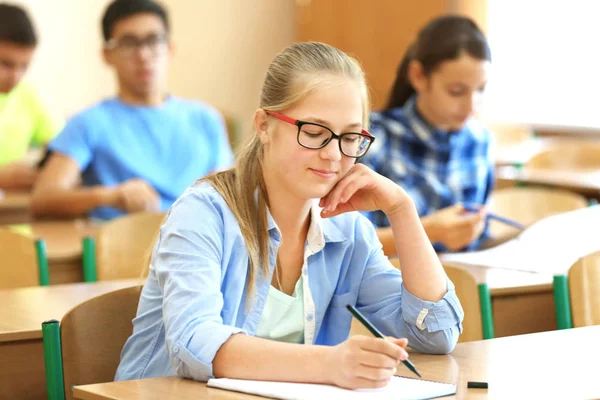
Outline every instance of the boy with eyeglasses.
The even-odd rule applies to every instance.
[[[110,219],[129,212],[146,211],[166,211],[182,192],[199,178],[212,172],[229,167],[233,159],[222,117],[216,110],[200,102],[184,100],[168,94],[166,87],[167,71],[172,49],[167,12],[160,4],[151,0],[114,0],[108,7],[102,20],[104,40],[104,59],[116,72],[118,83],[118,94],[115,98],[107,99],[75,116],[49,147],[52,153],[35,186],[32,208],[36,215],[78,216],[87,214],[94,218]]]
[[[30,188],[34,183],[37,173],[37,168],[23,161],[30,146],[43,146],[59,132],[60,126],[58,119],[52,117],[41,101],[32,85],[22,79],[27,70],[34,55],[37,44],[37,36],[32,23],[25,10],[17,6],[0,2],[0,189],[22,190]]]

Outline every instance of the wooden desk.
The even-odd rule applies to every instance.
[[[550,332],[459,344],[450,356],[437,356],[412,354],[411,359],[425,379],[457,384],[457,395],[443,399],[481,399],[490,397],[502,399],[521,398],[553,398],[560,399],[599,398],[598,370],[589,361],[600,359],[600,347],[597,343],[600,336],[600,326]],[[80,386],[74,388],[75,398],[82,400],[123,399],[142,399],[146,400],[171,399],[208,399],[215,400],[258,399],[259,397],[209,388],[205,384],[175,377],[167,377]],[[484,381],[489,383],[489,390],[467,389],[467,381]],[[411,376],[405,368],[399,368],[399,375]]]
[[[519,168],[511,166],[496,167],[497,188],[512,186],[520,183],[558,187],[577,192],[589,196],[595,197],[600,195],[600,170],[551,170]]]
[[[29,222],[31,219],[30,211],[31,197],[29,193],[25,192],[9,192],[3,191],[0,195],[0,225],[23,223]]]
[[[89,299],[104,293],[138,284],[138,280],[126,280],[92,283],[85,283],[16,289],[0,290],[0,398],[13,399],[40,399],[46,397],[44,359],[41,328],[42,321],[53,319],[61,320],[63,316],[73,307]]]
[[[49,266],[51,284],[70,283],[83,281],[82,265],[82,241],[85,236],[92,235],[95,227],[89,220],[56,220],[46,221],[42,220],[33,222],[29,224],[10,225],[9,229],[37,239],[45,240]]]
[[[544,151],[562,147],[560,146],[584,145],[591,143],[598,144],[600,141],[596,139],[576,137],[571,138],[567,137],[540,137],[527,140],[523,140],[506,144],[499,144],[495,150],[493,157],[496,165],[500,166],[505,165],[525,164],[534,156]]]

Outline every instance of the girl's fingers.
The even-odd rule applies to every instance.
[[[368,185],[370,181],[370,177],[366,175],[361,174],[354,180],[347,185],[342,194],[341,198],[341,202],[344,203],[348,201],[356,192],[362,189]]]
[[[406,348],[408,344],[408,339],[406,338],[402,338],[386,337],[388,340],[397,345],[403,348]]]
[[[340,196],[340,200],[337,204],[331,203],[332,209],[327,212],[329,217],[341,214],[345,212],[356,211],[353,206],[349,201],[356,193],[359,190],[364,186],[364,182],[357,181],[353,181],[348,184],[344,190],[342,195]]]
[[[399,361],[384,354],[373,352],[368,351],[364,351],[361,355],[361,364],[372,367],[381,368],[395,368],[398,364]]]
[[[380,381],[388,381],[397,371],[396,367],[388,368],[379,368],[363,365],[359,365],[355,371],[357,378],[363,378],[368,380],[377,382]]]
[[[355,179],[355,172],[351,170],[345,177],[341,179],[326,197],[328,197],[324,205],[328,211],[333,211],[336,207],[340,200],[342,194],[346,186]]]
[[[325,209],[321,212],[321,216],[324,218],[329,218],[348,212],[355,211],[352,206],[348,203],[341,203],[332,211],[328,211]]]

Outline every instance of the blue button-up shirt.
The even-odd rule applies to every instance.
[[[494,184],[494,165],[491,158],[492,135],[473,118],[460,130],[452,132],[441,132],[425,121],[419,114],[415,104],[416,97],[413,96],[404,107],[371,114],[371,131],[376,138],[369,151],[360,161],[380,174],[387,177],[402,187],[415,202],[419,215],[422,217],[460,202],[480,204],[486,204]],[[377,211],[365,214],[378,227],[389,226],[389,221],[383,212]],[[488,235],[486,226],[483,236],[467,247],[471,249],[477,248]],[[448,251],[440,242],[433,244],[437,251]]]
[[[255,296],[246,309],[246,282],[249,259],[237,220],[221,196],[212,186],[205,183],[188,189],[171,209],[154,248],[148,277],[142,292],[132,335],[125,344],[115,380],[123,380],[175,375],[206,381],[213,376],[213,360],[221,345],[233,334],[242,333],[254,336],[266,301],[281,235],[272,217],[268,214],[268,230],[271,248],[269,276],[258,274]],[[305,344],[335,345],[348,338],[352,315],[345,309],[347,304],[356,305],[385,335],[408,338],[411,347],[427,353],[447,353],[454,347],[462,327],[463,311],[450,280],[446,295],[436,303],[421,300],[405,290],[400,272],[391,265],[383,253],[372,224],[359,213],[348,213],[329,219],[321,219],[316,204],[310,218],[309,237],[315,238],[305,248],[306,259],[302,277],[308,289],[304,292],[311,307],[305,307]]]

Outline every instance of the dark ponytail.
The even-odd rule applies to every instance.
[[[419,33],[416,40],[408,49],[399,66],[395,80],[385,110],[402,107],[411,96],[416,93],[408,78],[409,63],[414,60],[419,61],[426,75],[430,75],[443,61],[458,59],[463,51],[475,58],[482,60],[491,61],[491,53],[486,39],[483,33],[471,19],[460,16],[450,15],[436,18],[427,24]]]

